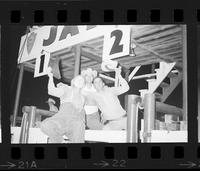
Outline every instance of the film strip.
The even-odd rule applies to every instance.
[[[200,138],[199,103],[199,53],[200,29],[199,25],[200,17],[200,6],[197,1],[190,3],[179,1],[160,2],[156,0],[147,2],[146,0],[121,2],[109,1],[43,1],[33,2],[29,1],[19,2],[8,1],[0,3],[1,79],[1,120],[0,169],[120,169],[156,169],[160,168],[177,169],[200,169],[200,148],[198,143]],[[67,110],[61,105],[62,98],[49,94],[48,85],[52,73],[55,85],[60,82],[72,87],[72,80],[83,71],[87,72],[89,68],[97,72],[99,81],[103,79],[104,83],[113,89],[121,87],[120,77],[128,83],[129,90],[110,100],[106,93],[103,103],[100,98],[93,99],[98,107],[98,113],[99,121],[90,119],[84,106],[84,122],[79,118],[83,115],[79,112],[73,112],[80,115],[77,119],[66,120],[63,130],[54,125],[53,134],[59,129],[59,133],[65,129],[71,133],[64,135],[62,142],[58,143],[58,135],[54,140],[48,132],[52,127],[43,123],[53,117],[57,121],[55,117],[61,109],[68,113],[75,106],[68,106]],[[109,104],[109,114],[113,112],[117,113],[122,109],[126,114],[113,119],[106,118],[106,104]],[[93,77],[93,85],[98,93],[98,85]],[[78,121],[74,128],[65,126]],[[75,142],[69,143],[74,137],[78,138]],[[96,94],[92,97],[86,93],[85,97],[95,98]],[[84,129],[77,128],[84,123]],[[50,109],[50,104],[54,104],[54,108]],[[79,135],[70,137],[75,132]],[[79,139],[84,136],[84,143]],[[112,99],[116,100],[112,107]],[[79,97],[73,104],[80,101]],[[66,102],[71,102],[69,96]],[[98,123],[101,128],[96,128]],[[94,110],[93,106],[88,110]],[[89,101],[85,100],[84,105]],[[98,97],[102,97],[101,92]],[[60,126],[63,121],[59,121]]]

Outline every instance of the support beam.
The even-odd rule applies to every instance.
[[[182,25],[181,28],[182,26],[182,49],[183,65],[183,87],[182,85],[183,89],[183,121],[187,121],[188,120],[187,116],[188,112],[187,99],[188,99],[187,90],[187,38],[186,25]]]
[[[142,79],[147,78],[148,78],[158,75],[155,73],[151,73],[153,74],[146,74],[133,77],[132,80]]]
[[[74,73],[74,77],[78,75],[79,75],[80,71],[81,59],[81,46],[80,45],[76,45],[75,48],[75,60]]]
[[[96,61],[100,63],[102,62],[102,58],[96,54],[88,51],[82,48],[81,53],[81,55],[90,59]]]
[[[37,115],[41,115],[44,116],[49,117],[53,116],[56,112],[53,112],[46,110],[36,108],[35,111],[35,112]],[[30,113],[32,109],[31,106],[25,106],[22,108],[22,112],[25,113]]]
[[[182,116],[183,115],[183,111],[182,109],[172,105],[167,104],[160,102],[156,102],[156,111],[161,113],[170,114],[178,116]]]
[[[72,48],[71,47],[67,47],[67,48],[62,49],[52,53],[52,58],[57,57],[57,56],[66,54],[70,53]]]
[[[18,112],[19,102],[21,91],[22,84],[24,71],[24,64],[20,64],[20,68],[18,80],[16,95],[15,99],[15,103],[13,113],[13,121],[12,126],[16,126],[16,120]]]
[[[128,81],[130,82],[133,77],[137,72],[140,68],[142,66],[136,66],[133,70],[129,76]]]

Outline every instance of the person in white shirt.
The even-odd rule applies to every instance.
[[[90,97],[90,94],[94,92],[96,92],[96,90],[93,85],[92,83],[95,76],[96,78],[97,74],[97,71],[90,69],[92,68],[87,68],[87,69],[82,71],[81,74],[85,79],[85,85],[83,89],[82,88],[83,93],[85,96],[85,104],[84,108],[86,113],[86,124],[87,128],[95,130],[99,130],[103,128],[103,125],[100,120],[100,116],[98,110],[98,106],[97,108],[96,103],[93,98]]]
[[[56,88],[53,81],[53,75],[51,72],[51,68],[48,68],[48,74],[49,78],[48,87],[48,94],[54,96],[59,97],[60,99],[60,107],[58,113],[57,113],[51,117],[46,119],[41,123],[40,127],[41,131],[48,135],[50,140],[49,143],[62,143],[64,139],[63,140],[63,135],[66,135],[69,139],[71,144],[72,143],[84,143],[85,133],[85,113],[83,108],[85,99],[84,98],[81,93],[81,89],[84,85],[85,84],[84,79],[83,77],[79,75],[74,78],[71,82],[71,86],[61,83],[57,84]]]
[[[97,91],[98,92],[94,93],[91,95],[95,100],[98,106],[102,113],[103,120],[105,120],[104,126],[103,129],[106,130],[122,130],[126,129],[127,123],[127,119],[126,112],[122,107],[118,98],[118,96],[128,91],[129,90],[129,86],[127,82],[121,75],[121,68],[117,68],[116,71],[117,72],[118,72],[119,77],[119,81],[120,85],[117,87],[106,87],[101,77],[98,77],[94,78],[93,82],[94,86]]]

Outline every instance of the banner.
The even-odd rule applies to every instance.
[[[41,54],[42,50],[52,53],[83,42],[99,37],[103,36],[109,32],[109,30],[113,29],[117,26],[107,26],[103,25],[99,26],[95,26],[89,25],[91,26],[44,26],[27,34],[27,35],[22,36],[20,44],[18,59],[18,63],[22,63],[39,57]]]

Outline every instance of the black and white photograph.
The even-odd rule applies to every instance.
[[[168,25],[163,25],[49,25],[39,26],[35,25],[27,26],[20,26],[14,25],[9,28],[11,34],[8,38],[10,43],[9,61],[10,71],[9,97],[12,111],[10,115],[11,144],[49,144],[78,143],[173,143],[188,142],[188,131],[187,70],[187,25]]]

